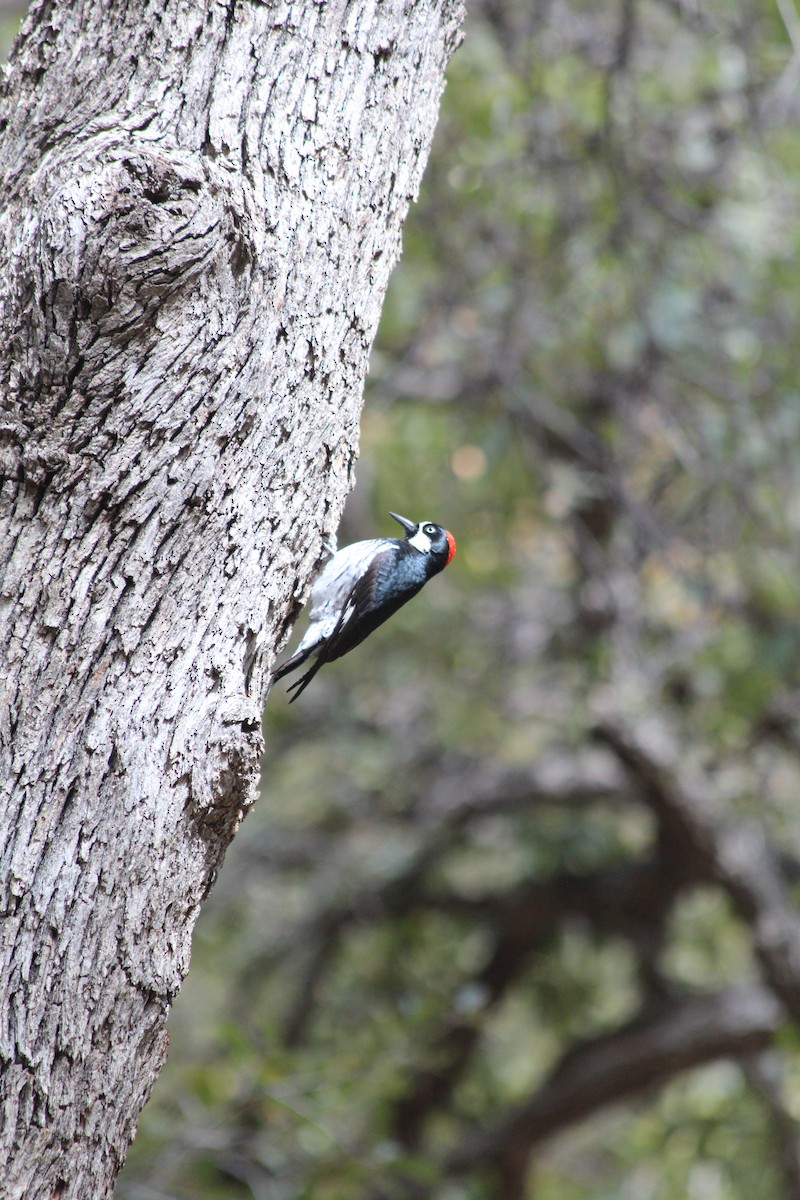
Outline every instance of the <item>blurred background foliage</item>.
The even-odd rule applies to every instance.
[[[323,671],[293,708],[279,685],[266,708],[264,793],[242,828],[196,930],[191,972],[172,1015],[170,1061],[145,1112],[118,1194],[126,1200],[402,1200],[734,1200],[800,1197],[796,1118],[800,1117],[799,965],[793,892],[800,877],[800,645],[798,312],[800,308],[800,19],[791,0],[616,0],[471,0],[466,40],[452,64],[436,142],[390,288],[368,380],[358,481],[339,541],[396,533],[387,510],[446,523],[459,541],[454,565],[353,655]]]

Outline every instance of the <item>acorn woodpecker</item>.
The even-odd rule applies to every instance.
[[[322,666],[341,657],[359,644],[420,590],[429,579],[443,570],[453,558],[457,547],[453,535],[440,525],[427,521],[414,523],[395,513],[391,515],[406,531],[405,538],[380,538],[357,542],[333,554],[312,587],[310,599],[310,624],[297,650],[275,673],[276,681],[314,656],[314,665],[289,687],[294,702]]]

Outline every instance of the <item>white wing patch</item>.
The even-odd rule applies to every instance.
[[[327,563],[312,587],[310,599],[310,623],[296,653],[301,653],[329,637],[335,628],[342,614],[342,609],[355,582],[363,575],[378,552],[386,546],[386,539],[371,539],[354,543],[337,552]],[[351,613],[345,613],[346,621]]]

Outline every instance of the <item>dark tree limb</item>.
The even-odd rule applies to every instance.
[[[639,1017],[621,1029],[570,1048],[535,1095],[496,1125],[470,1135],[448,1160],[448,1170],[458,1174],[492,1163],[499,1169],[508,1158],[530,1153],[544,1139],[602,1107],[625,1100],[651,1086],[663,1083],[683,1071],[723,1057],[737,1058],[766,1048],[784,1020],[783,1008],[768,989],[759,987],[737,987],[711,994],[691,996],[664,1007],[660,1013]]]
[[[674,861],[691,864],[693,870],[724,887],[750,931],[764,977],[794,1017],[800,1019],[800,913],[786,890],[780,857],[771,850],[763,830],[754,823],[728,824],[711,781],[690,773],[682,763],[677,748],[666,743],[662,732],[657,736],[617,717],[604,719],[597,727],[597,736],[610,746],[640,786],[643,800],[656,814],[663,832],[677,852]]]

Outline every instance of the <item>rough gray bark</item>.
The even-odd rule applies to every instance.
[[[363,376],[389,272],[432,135],[445,65],[459,38],[458,0],[131,1],[38,2],[23,28],[0,99],[0,396],[0,670],[3,802],[0,814],[0,1159],[5,1197],[97,1197],[108,1195],[165,1052],[166,1013],[187,968],[192,925],[235,827],[255,794],[268,670],[320,553],[321,538],[335,529],[351,475]]]

